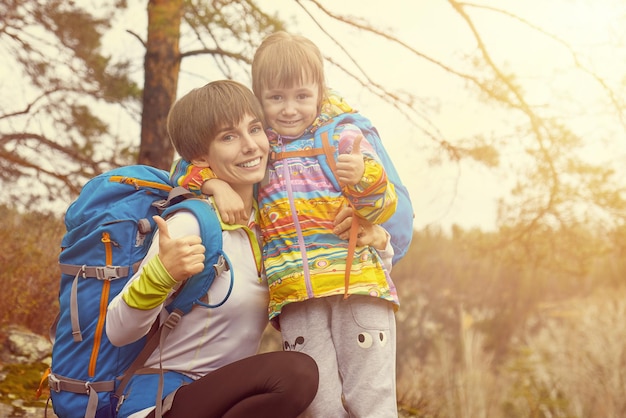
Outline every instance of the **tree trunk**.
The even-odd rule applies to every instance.
[[[144,64],[145,76],[141,130],[141,141],[138,159],[138,163],[169,170],[174,156],[174,150],[167,134],[166,124],[168,112],[176,97],[178,77],[180,66],[180,60],[179,42],[183,0],[150,0],[148,6],[148,24],[147,47]]]

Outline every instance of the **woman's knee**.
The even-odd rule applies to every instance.
[[[319,380],[319,373],[317,364],[309,355],[298,352],[283,352],[289,355],[289,365],[288,369],[292,378],[298,384],[295,386],[300,386],[307,390],[307,392],[313,392],[314,395],[317,391]]]

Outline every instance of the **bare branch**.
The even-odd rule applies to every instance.
[[[139,41],[144,48],[144,51],[147,47],[145,41],[135,32],[127,29],[126,32],[128,33]]]
[[[624,129],[626,129],[626,105],[619,100],[618,93],[607,84],[606,80],[601,77],[595,72],[590,69],[581,62],[579,55],[568,42],[557,36],[519,16],[505,10],[488,6],[471,3],[459,2],[460,7],[469,7],[488,10],[508,17],[517,21],[551,39],[566,49],[572,57],[575,66],[585,73],[592,77],[603,89],[606,92],[618,113],[618,117]]]
[[[251,63],[249,59],[243,55],[239,53],[230,52],[220,48],[206,48],[204,49],[200,49],[188,51],[180,54],[181,59],[188,57],[200,55],[210,55],[214,56],[227,57],[247,64]]]
[[[83,165],[90,166],[96,170],[99,163],[92,158],[86,156],[78,151],[73,147],[66,147],[42,135],[34,133],[23,132],[24,133],[0,134],[0,144],[5,144],[10,142],[14,142],[28,140],[34,140],[52,150],[58,151],[68,156],[70,160],[75,161]]]
[[[4,114],[0,114],[0,119],[5,119],[10,118],[16,116],[29,114],[35,104],[54,93],[65,91],[69,91],[67,89],[57,88],[59,87],[44,91],[38,96],[29,103],[26,106],[23,110],[19,110],[11,113]]]

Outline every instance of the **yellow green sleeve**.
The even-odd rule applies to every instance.
[[[177,283],[165,268],[157,255],[144,265],[139,278],[133,281],[129,287],[123,293],[122,298],[129,306],[137,309],[146,310],[154,308],[163,303],[172,289]]]

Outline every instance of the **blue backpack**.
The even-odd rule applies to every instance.
[[[168,172],[147,166],[135,165],[115,169],[95,177],[86,183],[77,199],[70,205],[65,215],[66,233],[62,241],[62,250],[59,257],[61,276],[59,298],[60,312],[51,329],[53,343],[52,362],[47,376],[54,413],[60,418],[80,417],[115,418],[117,402],[125,384],[156,347],[161,331],[156,323],[151,332],[153,336],[119,348],[110,343],[105,332],[105,317],[108,304],[134,274],[150,246],[156,225],[151,216],[158,215],[166,217],[179,210],[186,210],[195,214],[200,224],[202,242],[205,247],[205,268],[203,272],[187,280],[172,302],[167,307],[174,324],[195,305],[217,307],[224,303],[232,290],[233,272],[231,268],[230,290],[221,302],[215,305],[207,305],[200,300],[207,292],[216,276],[229,268],[229,262],[222,250],[222,229],[214,210],[207,202],[199,199],[187,199],[186,191],[171,187]]]
[[[364,136],[374,149],[385,169],[387,177],[394,186],[398,198],[396,211],[389,220],[381,225],[391,234],[391,244],[394,250],[393,264],[397,263],[406,253],[410,245],[413,235],[413,225],[414,213],[408,190],[403,184],[395,167],[383,145],[377,130],[367,118],[355,112],[338,115],[315,131],[314,142],[314,148],[301,151],[288,151],[280,153],[274,153],[270,158],[277,159],[299,156],[316,156],[324,173],[338,191],[342,190],[335,173],[335,165],[338,155],[338,147],[331,141],[337,124],[353,124],[360,128]],[[352,252],[355,244],[357,231],[356,224],[353,223],[350,236],[350,247]],[[349,259],[347,265],[352,264]],[[356,217],[352,217],[355,222]]]

